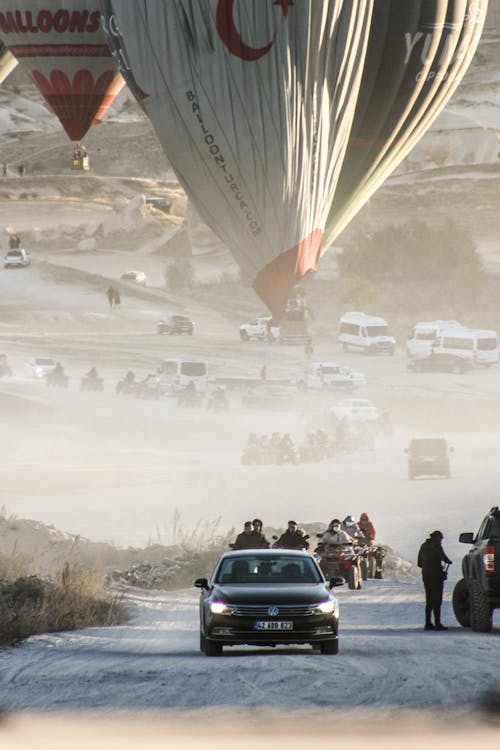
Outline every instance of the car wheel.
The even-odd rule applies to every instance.
[[[204,651],[207,656],[212,657],[217,657],[222,656],[223,644],[219,642],[211,641],[210,639],[204,638],[205,647]]]
[[[490,632],[492,629],[492,610],[487,597],[480,585],[476,580],[472,580],[470,586],[470,604],[471,624],[473,632]]]
[[[460,579],[456,584],[453,591],[452,600],[453,611],[458,622],[464,627],[471,627],[471,621],[469,595],[468,587],[464,579]]]
[[[320,642],[319,647],[322,655],[334,655],[338,654],[339,648],[339,643],[338,639],[333,640],[329,640],[331,641]]]

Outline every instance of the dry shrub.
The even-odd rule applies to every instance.
[[[96,573],[66,564],[56,579],[45,579],[32,575],[22,575],[10,580],[5,575],[7,571],[2,565],[0,579],[0,645],[11,644],[32,635],[57,631],[119,624],[127,619],[125,608],[119,599],[106,593],[103,587],[102,578]],[[10,572],[16,566],[10,565]]]

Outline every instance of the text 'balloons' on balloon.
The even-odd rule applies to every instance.
[[[231,250],[242,271],[278,320],[284,311],[290,287],[303,275],[317,268],[320,254],[415,144],[448,101],[469,64],[479,39],[487,0],[235,0],[134,0],[102,0],[102,14],[114,55],[148,115],[167,156],[198,213]]]
[[[80,141],[94,122],[102,117],[125,83],[116,69],[101,25],[101,17],[98,0],[59,0],[49,3],[44,0],[1,0],[0,5],[0,38],[27,71],[45,99],[57,116],[70,139],[74,141]]]

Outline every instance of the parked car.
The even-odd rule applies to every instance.
[[[336,418],[340,420],[345,417],[355,420],[368,421],[376,421],[380,420],[381,414],[380,410],[369,399],[345,399],[334,404],[329,411],[334,414]]]
[[[4,260],[4,268],[25,267],[30,265],[30,254],[23,248],[17,248],[13,249],[9,249],[6,254]]]
[[[44,379],[47,375],[55,370],[57,363],[54,359],[46,357],[35,357],[30,359],[25,366],[25,373],[27,377],[33,377],[39,379]]]
[[[158,196],[146,196],[145,201],[146,205],[149,205],[156,209],[161,211],[166,214],[170,213],[172,205],[172,201],[166,197]]]
[[[192,335],[194,331],[194,322],[187,316],[175,314],[167,316],[159,321],[157,325],[157,334],[178,335],[187,334]]]
[[[338,601],[330,589],[343,583],[343,578],[335,577],[327,583],[314,557],[308,552],[289,550],[264,549],[227,552],[220,557],[210,578],[198,578],[193,584],[201,590],[199,611],[200,619],[200,650],[208,656],[221,656],[224,646],[245,644],[261,646],[273,646],[291,644],[309,644],[320,649],[322,654],[337,654],[339,645],[338,635],[339,613]]]
[[[276,327],[269,328],[270,322],[272,320],[271,316],[268,315],[264,316],[260,316],[251,321],[252,322],[241,324],[239,330],[241,341],[260,340],[267,340],[270,334],[273,338],[277,338],[279,329],[275,328]]]
[[[141,271],[135,270],[131,270],[123,273],[121,276],[122,280],[135,282],[137,284],[142,285],[146,285],[147,281],[147,278],[145,273]]]
[[[462,568],[463,578],[456,583],[453,593],[453,608],[458,622],[465,627],[471,627],[474,632],[491,632],[493,624],[493,610],[500,608],[500,510],[496,505],[486,514],[476,535],[471,532],[461,533],[458,540],[462,543],[472,545],[470,549],[462,561]]]
[[[279,386],[263,385],[249,389],[242,397],[242,405],[248,408],[258,409],[281,410],[289,410],[293,408],[295,401],[293,394],[288,390]]]
[[[408,478],[411,480],[419,476],[443,476],[450,479],[450,454],[454,451],[453,447],[449,447],[445,438],[416,438],[411,440],[409,446],[404,450],[408,455]]]

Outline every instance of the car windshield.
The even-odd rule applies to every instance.
[[[222,560],[215,576],[215,582],[221,584],[233,584],[250,583],[254,584],[299,583],[320,583],[322,579],[320,572],[312,559],[306,557],[300,558],[290,555],[281,555],[274,557],[266,557],[255,554],[250,554],[245,556],[227,557]]]
[[[366,329],[368,337],[385,336],[389,335],[388,327],[383,325],[379,325],[375,326],[367,326]]]
[[[337,366],[332,366],[322,365],[324,366],[320,366],[319,371],[321,375],[321,373],[326,374],[338,374],[339,372],[339,367]]]
[[[411,452],[418,455],[441,453],[446,452],[446,441],[443,439],[419,439],[411,441]]]
[[[49,358],[38,358],[34,361],[34,365],[38,367],[42,366],[51,366],[55,365],[55,361]]]
[[[206,375],[206,364],[203,362],[182,362],[180,370],[181,374],[189,376],[202,376]]]
[[[22,251],[18,250],[10,250],[8,253],[9,256],[14,257],[22,257]]]
[[[415,340],[426,341],[431,341],[435,340],[436,336],[435,331],[417,331],[414,336]]]

